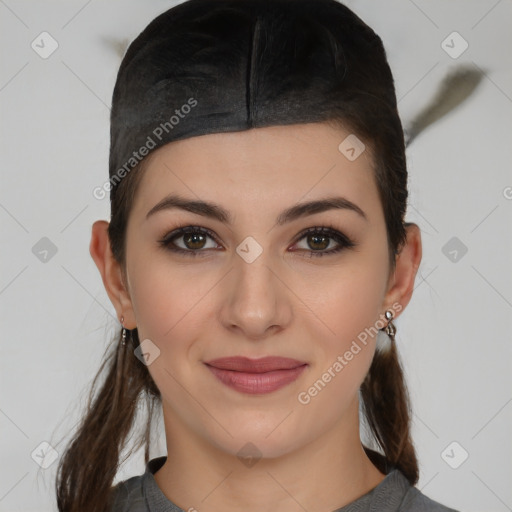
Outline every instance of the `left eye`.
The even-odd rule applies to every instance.
[[[347,236],[332,228],[328,227],[314,227],[303,232],[298,236],[294,245],[301,240],[306,239],[307,247],[298,250],[309,252],[312,257],[322,256],[339,252],[345,248],[355,247],[355,243],[350,240]],[[214,234],[208,229],[197,226],[187,226],[173,231],[159,241],[160,245],[173,252],[180,253],[189,256],[196,256],[200,253],[207,252],[202,249],[214,249],[217,247],[205,247],[205,240],[209,238],[218,243]],[[338,244],[333,248],[327,249],[333,240]],[[182,239],[182,247],[173,241]],[[294,253],[297,249],[292,250]]]
[[[311,254],[311,257],[323,256],[329,254],[337,253],[346,248],[354,247],[356,245],[349,238],[340,232],[332,228],[326,227],[314,227],[316,228],[311,228],[304,232],[299,236],[298,240],[307,239],[307,246],[318,250],[303,249]],[[326,249],[333,239],[338,244],[335,248],[328,250]]]

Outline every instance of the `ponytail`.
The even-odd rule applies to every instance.
[[[110,510],[112,498],[111,491],[113,481],[119,468],[119,457],[137,417],[137,405],[140,395],[145,392],[149,413],[144,434],[140,436],[135,450],[139,449],[144,442],[146,465],[149,459],[151,421],[155,399],[160,399],[160,394],[146,367],[133,354],[133,348],[130,342],[123,346],[120,334],[118,341],[104,360],[92,383],[86,413],[77,431],[60,460],[57,470],[56,486],[57,504],[59,512],[82,512],[86,511],[105,512]],[[107,375],[97,396],[93,399],[94,393],[99,377],[107,367]],[[139,344],[137,332],[135,328],[131,333],[133,347]],[[133,447],[126,459],[134,452]]]
[[[410,432],[410,419],[411,411],[408,392],[395,343],[393,341],[387,351],[376,351],[369,371],[361,387],[362,409],[372,435],[384,453],[384,456],[365,447],[365,451],[374,464],[384,473],[388,472],[388,464],[397,468],[403,473],[413,486],[417,483],[419,476],[418,464]]]

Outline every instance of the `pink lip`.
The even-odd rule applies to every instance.
[[[276,357],[268,357],[257,359],[251,359],[244,357],[229,357],[209,361],[205,363],[211,372],[222,382],[226,385],[238,391],[251,394],[269,393],[281,388],[297,379],[302,372],[306,368],[307,363],[288,358]]]

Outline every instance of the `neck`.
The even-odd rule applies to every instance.
[[[321,512],[336,510],[352,502],[378,485],[385,477],[369,460],[361,444],[359,434],[358,400],[350,407],[355,407],[355,414],[347,414],[358,421],[340,421],[313,442],[276,458],[261,458],[253,464],[243,464],[237,456],[220,449],[194,433],[175,416],[164,409],[168,454],[166,462],[154,476],[158,485],[167,498],[185,511],[201,510],[207,512],[233,512],[241,510],[248,512],[279,510],[283,512]]]

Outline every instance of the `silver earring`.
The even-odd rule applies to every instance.
[[[125,346],[126,344],[126,330],[123,324],[122,335],[122,345]],[[122,316],[121,319],[121,324],[125,323],[124,322],[124,316]]]
[[[388,323],[385,329],[386,334],[391,337],[394,342],[395,335],[396,333],[396,328],[392,321],[392,320],[394,316],[393,311],[389,310],[388,309],[385,313],[386,318],[388,321]]]
[[[392,344],[395,340],[396,328],[391,319],[394,317],[393,311],[389,310],[385,310],[385,316],[388,322],[384,329],[379,330],[377,334],[376,351],[384,353],[388,352],[391,348]]]

